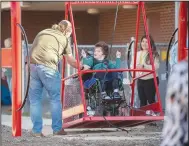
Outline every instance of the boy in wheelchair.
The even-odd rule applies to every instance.
[[[83,77],[84,87],[88,86],[89,87],[91,83],[96,81],[94,80],[98,80],[100,84],[100,88],[101,96],[104,100],[109,100],[114,99],[118,100],[121,99],[119,92],[120,86],[120,81],[122,84],[122,74],[118,72],[95,72],[97,73],[89,74],[84,74]],[[107,58],[109,50],[109,45],[104,42],[97,42],[99,43],[95,44],[94,53],[94,58],[93,56],[88,54],[83,50],[82,51],[82,59],[84,67],[84,70],[88,70],[89,69],[94,70],[98,70],[115,69],[120,68],[121,64],[121,52],[117,51],[116,56],[116,62],[115,64],[113,63],[109,60]],[[110,96],[109,92],[111,90],[112,90],[112,94]]]

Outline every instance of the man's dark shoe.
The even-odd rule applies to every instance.
[[[67,134],[64,130],[63,128],[62,130],[55,132],[53,132],[53,135],[67,135]]]
[[[42,134],[44,133],[32,133],[34,132],[31,133],[33,137],[37,137],[39,138],[46,137]]]

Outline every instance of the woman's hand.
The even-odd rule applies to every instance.
[[[141,65],[139,64],[135,67],[138,69],[143,69],[144,67],[144,65]]]
[[[121,58],[121,53],[122,52],[118,51],[116,53],[116,58]]]

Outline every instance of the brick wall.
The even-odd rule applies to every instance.
[[[93,44],[100,40],[106,41],[110,44],[112,35],[113,29],[114,24],[115,10],[107,10],[99,14],[101,15],[90,15],[85,12],[74,12],[74,16],[77,38],[78,44]],[[148,25],[149,23],[149,30],[156,42],[168,42],[171,35],[174,30],[174,2],[160,2],[162,3],[150,4],[145,5],[146,9],[146,13],[149,20]],[[24,27],[28,36],[29,43],[31,43],[38,32],[43,29],[50,27],[54,23],[59,22],[64,16],[64,11],[50,11],[52,12],[46,11],[22,11],[22,24]],[[129,41],[131,36],[135,36],[136,26],[136,21],[137,9],[132,10],[119,9],[118,15],[117,24],[113,43],[120,44],[124,44]],[[2,21],[1,30],[2,42],[6,38],[10,36],[10,15],[9,11],[3,11],[1,17]],[[143,20],[141,14],[140,20],[139,35],[139,39],[144,33],[144,29]]]
[[[59,12],[39,11],[40,12],[34,11],[23,11],[22,14],[22,24],[28,36],[29,43],[32,43],[37,33],[43,29],[49,28],[52,24],[57,23],[63,19],[64,17],[64,13],[63,11]],[[88,14],[85,12],[79,12],[75,13],[74,11],[74,19],[76,30],[78,44],[93,44],[98,41],[98,16],[92,16]],[[1,18],[3,23],[2,22],[1,29],[2,43],[3,45],[3,40],[11,35],[10,28],[10,12],[8,11],[3,11],[2,14]]]
[[[118,13],[116,29],[113,43],[122,44],[128,42],[128,41],[130,37],[135,35],[136,27],[136,14],[137,14],[136,10],[127,10],[127,12],[123,9],[118,12]],[[100,14],[99,29],[99,39],[107,42],[110,43],[111,41],[113,30],[114,25],[115,9],[114,11],[110,11]],[[139,32],[140,35],[143,34],[143,29],[142,25],[140,25]],[[140,20],[140,24],[142,23]]]
[[[155,40],[155,42],[168,42],[169,38],[170,38],[172,33],[174,30],[174,19],[175,21],[174,14],[175,14],[174,9],[174,2],[161,2],[163,3],[151,4],[147,4],[145,5],[146,11],[147,16],[149,20],[149,30]],[[136,19],[137,9],[132,10],[126,10],[121,8],[118,13],[118,16],[116,29],[114,39],[114,43],[121,44],[126,43],[124,42],[129,42],[131,36],[135,36],[136,23]],[[113,30],[114,20],[115,14],[115,10],[113,11],[104,12],[100,14],[99,31],[99,39],[104,41],[111,42],[111,37]],[[144,34],[144,28],[142,16],[140,17],[139,38]]]

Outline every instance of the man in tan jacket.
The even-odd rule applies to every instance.
[[[58,71],[58,63],[64,54],[66,60],[72,67],[77,68],[77,64],[75,58],[73,58],[70,43],[69,45],[68,39],[72,32],[72,27],[70,22],[66,20],[62,20],[59,24],[53,24],[52,28],[43,30],[37,34],[30,50],[31,73],[30,78],[31,78],[29,92],[30,108],[30,112],[31,118],[33,125],[32,131],[34,136],[39,137],[43,136],[42,131],[42,107],[41,103],[42,99],[42,93],[43,87],[46,89],[50,97],[51,112],[52,118],[52,127],[54,135],[65,135],[66,133],[62,127],[62,110],[60,94],[61,80],[60,74]]]

